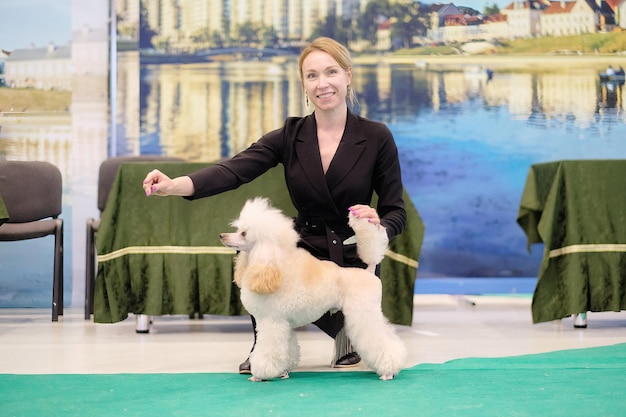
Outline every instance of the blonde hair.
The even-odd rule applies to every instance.
[[[304,86],[303,75],[303,62],[305,59],[311,52],[318,51],[324,52],[330,55],[339,65],[343,70],[351,72],[352,66],[352,59],[350,53],[346,47],[333,39],[326,37],[318,37],[303,49],[299,58],[299,71],[302,85]],[[356,95],[351,85],[348,84],[346,100],[353,108],[358,102]]]

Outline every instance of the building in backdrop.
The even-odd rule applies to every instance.
[[[272,41],[278,46],[301,45],[311,39],[326,21],[344,22],[342,26],[355,24],[370,2],[366,0],[196,0],[161,1],[120,0],[116,5],[118,36],[124,37],[136,27],[131,26],[141,14],[143,21],[142,26],[152,35],[150,42],[154,49],[171,53],[187,53],[244,42],[249,46],[266,45]],[[480,40],[487,41],[544,36],[556,36],[605,32],[626,27],[624,16],[626,0],[577,0],[571,1],[529,0],[514,0],[496,14],[485,15],[481,11],[453,3],[423,3],[424,19],[429,22],[425,33],[416,33],[415,38],[421,43],[460,43]],[[376,41],[368,46],[375,50],[391,50],[398,44],[391,36],[400,17],[381,14],[378,18]],[[349,42],[358,50],[364,49],[363,39],[354,39]]]
[[[51,43],[44,47],[33,47],[22,49],[17,49],[10,54],[6,60],[6,70],[5,74],[6,86],[14,88],[33,88],[47,90],[53,89],[62,90],[71,90],[71,46],[67,45],[59,46]]]

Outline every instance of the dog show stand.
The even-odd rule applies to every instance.
[[[569,160],[534,164],[529,169],[521,200],[517,221],[526,234],[529,251],[534,243],[544,243],[543,257],[532,302],[532,317],[534,323],[551,321],[574,315],[584,315],[588,312],[619,311],[626,309],[626,217],[623,212],[626,205],[626,160]]]
[[[180,197],[146,197],[141,185],[147,173],[155,167],[171,177],[188,174],[207,165],[207,163],[169,162],[134,162],[121,165],[109,196],[96,237],[97,257],[97,272],[94,291],[94,321],[100,323],[115,323],[126,319],[129,314],[156,316],[167,315],[247,315],[239,299],[239,290],[233,282],[234,250],[223,246],[218,234],[234,230],[230,224],[238,215],[246,200],[258,196],[268,197],[273,205],[290,217],[296,214],[286,188],[282,166],[272,169],[255,180],[237,189],[211,197],[190,201]],[[383,285],[383,312],[390,321],[397,324],[412,325],[413,296],[419,256],[424,234],[424,225],[415,207],[405,191],[405,203],[407,214],[407,227],[404,233],[392,240],[389,250],[381,265],[381,277]]]

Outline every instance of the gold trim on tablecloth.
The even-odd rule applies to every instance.
[[[232,255],[236,254],[236,250],[224,247],[206,246],[130,246],[106,254],[98,255],[97,262],[105,262],[113,260],[129,254],[216,254],[223,254]],[[417,269],[418,265],[417,261],[405,256],[389,250],[384,254],[391,259]]]
[[[97,258],[98,262],[106,262],[130,254],[228,254],[232,255],[236,254],[236,250],[224,247],[206,246],[129,246],[106,254],[98,255]]]
[[[568,254],[576,253],[591,252],[626,252],[626,244],[581,244],[579,245],[572,245],[552,250],[549,253],[549,257],[552,258]]]
[[[404,255],[399,254],[390,250],[386,250],[385,256],[389,257],[389,258],[398,262],[403,263],[409,266],[417,269],[418,267],[418,261],[415,260],[408,257]]]

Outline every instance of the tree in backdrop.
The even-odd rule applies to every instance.
[[[404,48],[410,48],[413,44],[413,38],[416,36],[425,36],[430,25],[430,21],[427,8],[428,7],[416,1],[409,1],[407,2],[399,2],[391,4],[391,12],[394,22],[392,26],[392,38],[396,38],[400,39]]]
[[[368,2],[364,11],[358,18],[359,35],[361,39],[366,41],[373,45],[377,44],[377,29],[380,24],[388,20],[392,14],[392,9],[389,0],[372,0]]]
[[[222,35],[219,31],[214,31],[211,33],[210,40],[210,44],[215,48],[223,48],[225,45],[225,41]]]
[[[140,10],[139,33],[139,49],[149,49],[154,47],[152,42],[153,38],[157,33],[150,27],[148,19],[148,13],[143,1],[140,1]]]
[[[210,40],[210,35],[211,37],[210,31],[208,27],[203,27],[205,28],[198,29],[193,32],[190,34],[190,38],[193,42],[198,43],[209,42]]]
[[[243,23],[236,26],[236,30],[238,43],[242,46],[248,46],[257,45],[260,40],[260,27],[252,21],[247,21]]]
[[[138,22],[131,22],[127,21],[125,15],[116,14],[116,32],[118,36],[123,39],[137,39],[138,35]]]
[[[262,43],[264,47],[273,47],[277,45],[279,38],[278,34],[275,28],[270,26],[264,26],[262,29],[261,40],[262,38]]]
[[[484,15],[489,16],[495,15],[499,13],[500,13],[500,9],[496,3],[491,4],[493,5],[485,5],[483,13]]]
[[[346,45],[352,32],[352,22],[349,20],[337,19],[337,15],[330,14],[315,27],[312,32],[312,38],[323,36],[332,38]]]

